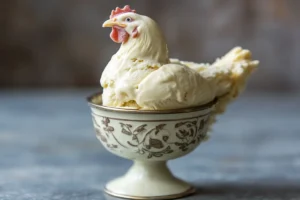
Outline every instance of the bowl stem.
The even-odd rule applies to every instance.
[[[134,163],[127,173],[123,176],[114,180],[109,182],[106,186],[106,192],[112,195],[125,198],[136,199],[165,199],[178,198],[190,194],[192,191],[191,186],[187,183],[175,177],[171,172],[167,166],[166,161],[134,161]]]

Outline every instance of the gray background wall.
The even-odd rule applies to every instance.
[[[0,41],[0,87],[76,87],[99,86],[99,79],[102,71],[111,56],[118,49],[119,45],[112,42],[109,37],[110,30],[101,28],[103,21],[107,19],[111,10],[117,6],[128,4],[138,12],[152,17],[160,24],[166,36],[169,46],[171,57],[200,62],[211,62],[217,57],[222,55],[231,48],[238,45],[251,49],[255,58],[261,61],[260,67],[250,81],[248,90],[273,91],[298,91],[300,87],[300,1],[296,0],[165,0],[141,0],[137,1],[111,0],[102,1],[98,0],[1,0],[0,13],[1,24]]]

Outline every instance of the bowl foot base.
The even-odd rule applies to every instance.
[[[165,200],[171,199],[175,199],[185,197],[190,195],[194,193],[195,193],[195,188],[191,187],[189,189],[184,192],[176,194],[160,196],[136,196],[121,194],[115,193],[106,189],[104,189],[104,192],[111,196],[117,197],[120,198],[136,200],[162,200],[167,199]]]
[[[187,183],[175,177],[170,171],[167,166],[165,161],[153,161],[149,162],[138,161],[134,161],[133,165],[125,175],[121,177],[111,181],[106,185],[105,192],[110,195],[124,198],[135,199],[171,199],[178,198],[192,194],[195,190]]]

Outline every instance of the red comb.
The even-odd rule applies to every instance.
[[[110,19],[111,19],[116,16],[123,13],[131,12],[135,13],[136,11],[131,9],[129,5],[125,5],[127,6],[123,6],[125,7],[121,9],[118,7],[117,6],[115,10],[112,10],[110,17]]]

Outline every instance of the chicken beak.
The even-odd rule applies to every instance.
[[[124,24],[114,21],[110,19],[106,21],[105,21],[102,26],[103,27],[109,27],[118,26],[124,28],[126,27],[126,24]]]

